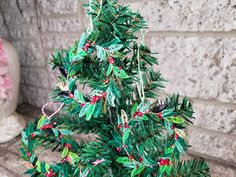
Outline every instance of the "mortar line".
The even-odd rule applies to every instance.
[[[64,36],[68,36],[66,37],[71,36],[73,36],[80,35],[82,30],[81,29],[77,32],[70,31],[72,32],[68,31],[62,32],[53,31],[41,32],[42,35],[47,36],[57,35]]]
[[[36,23],[38,35],[39,40],[41,45],[39,46],[41,46],[44,58],[46,60],[47,57],[46,56],[44,51],[45,51],[42,40],[41,34],[39,28],[40,24],[39,26],[39,15],[38,14],[36,2],[38,0],[34,0],[34,6],[36,18]],[[47,64],[45,60],[44,63],[44,64],[46,68],[46,64]]]
[[[193,97],[188,97],[191,99],[197,101],[195,102],[204,103],[210,103],[212,105],[218,106],[222,106],[230,108],[232,108],[236,109],[236,103],[224,102],[222,102],[218,100],[208,99],[210,100],[206,99]]]
[[[230,134],[222,132],[217,131],[210,129],[208,129],[196,126],[197,125],[191,125],[191,127],[190,127],[187,129],[187,133],[189,134],[189,130],[190,132],[189,128],[192,130],[193,129],[195,129],[195,131],[203,133],[209,135],[220,136],[220,137],[224,136],[226,138],[231,138],[236,140],[236,135],[234,134]]]
[[[37,87],[37,89],[41,89],[47,91],[52,91],[50,90],[52,89],[43,87],[30,84],[22,83],[20,83],[20,86],[28,86],[32,87],[36,89]]]
[[[209,103],[214,106],[214,105],[217,106],[222,106],[234,109],[236,109],[236,103],[228,102],[223,102],[219,100],[209,99],[200,98],[196,97],[193,97],[186,95],[185,96],[180,94],[180,96],[179,94],[180,98],[188,97],[191,101],[192,100],[196,102],[203,103],[207,104],[205,103]],[[173,95],[165,92],[164,92],[163,91],[163,95],[166,96],[170,96]]]
[[[203,37],[207,38],[208,37],[223,38],[236,37],[236,31],[160,31],[162,30],[158,31],[150,30],[147,34],[148,37]]]

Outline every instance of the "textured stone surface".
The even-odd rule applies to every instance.
[[[205,99],[217,100],[223,102],[232,102],[236,103],[236,52],[235,54],[236,46],[236,38],[227,38],[219,39],[221,38],[198,37],[152,37],[151,42],[152,50],[160,52],[159,57],[160,66],[155,67],[163,73],[164,77],[170,81],[167,85],[166,91],[171,93],[174,92],[178,92],[182,95],[187,95],[193,97],[199,97]]]
[[[204,157],[204,155],[221,160],[227,161],[227,162],[235,165],[236,167],[236,136],[229,135],[217,133],[212,132],[192,126],[192,127],[188,129],[189,139],[189,144],[193,147],[189,148],[189,150],[202,154]]]
[[[22,9],[26,10],[24,9],[34,8],[34,1],[30,0],[17,0],[19,1],[19,5]]]
[[[14,154],[7,153],[7,154],[4,155],[6,156],[1,156],[0,159],[1,162],[5,162],[1,164],[8,169],[9,169],[13,172],[15,173],[13,174],[19,174],[19,176],[22,176],[23,174],[27,169],[24,165],[24,161],[20,158],[21,157]]]
[[[33,67],[41,66],[45,66],[45,60],[42,48],[40,43],[39,40],[22,40],[13,43],[16,48],[18,52],[20,63],[23,66],[35,66]]]
[[[7,11],[9,9],[13,10],[11,11],[16,11],[21,10],[17,7],[16,2],[16,1],[1,0],[0,3],[0,5],[2,10],[6,10]]]
[[[70,45],[74,44],[75,41],[79,39],[79,34],[77,35],[66,35],[54,34],[56,35],[52,34],[54,35],[42,35],[42,43],[44,47],[44,48],[51,49],[65,49],[69,47]]]
[[[236,129],[236,119],[235,114],[236,116],[236,111],[235,107],[215,104],[211,102],[202,102],[194,101],[193,104],[196,119],[193,121],[196,126],[198,126],[216,131],[227,133],[229,133]]]
[[[215,163],[211,161],[209,161],[207,162],[210,169],[211,175],[211,177],[235,177],[236,175],[236,168],[224,166],[218,163]]]
[[[159,1],[152,0],[147,1],[139,1],[132,3],[130,3],[132,8],[139,11],[143,15],[147,21],[151,30],[170,31],[228,31],[236,29],[236,18],[235,20],[236,13],[236,9],[234,5],[231,1],[221,0],[203,0],[195,1],[173,0],[157,0]]]
[[[7,25],[8,24],[14,25],[29,24],[34,24],[35,26],[36,22],[36,16],[35,11],[31,9],[28,9],[20,12],[19,10],[5,11],[4,12]]]
[[[14,112],[7,116],[1,118],[0,123],[0,128],[1,126],[0,133],[0,143],[4,143],[13,139],[20,134],[23,129],[25,128],[26,124],[24,117]]]
[[[236,40],[234,31],[236,28],[236,0],[203,0],[195,1],[173,0],[127,0],[126,2],[130,3],[132,8],[140,10],[140,13],[145,16],[152,32],[148,35],[147,40],[153,50],[160,52],[159,57],[160,65],[155,68],[160,70],[169,81],[166,91],[170,93],[174,92],[178,92],[182,95],[187,95],[193,98],[196,118],[195,125],[206,129],[191,128],[190,137],[190,142],[193,146],[191,150],[207,158],[223,162],[220,164],[210,161],[209,163],[213,177],[232,177],[236,176],[235,169],[227,165],[232,164],[235,166],[236,132],[235,126],[236,80]],[[88,25],[89,19],[84,15],[85,11],[83,9],[81,15],[81,2],[77,0],[0,0],[0,8],[3,12],[7,28],[3,27],[3,19],[0,14],[0,36],[8,35],[6,29],[10,30],[10,37],[18,51],[19,56],[22,68],[21,95],[24,103],[28,103],[40,107],[48,101],[48,94],[55,85],[57,81],[56,77],[57,73],[52,71],[46,63],[50,57],[47,54],[55,49],[66,49],[78,39],[83,27]],[[18,149],[21,143],[17,142],[0,145],[0,156],[5,158],[0,158],[0,163],[4,165],[3,170],[0,164],[0,176],[3,174],[8,177],[22,177],[22,166],[21,161],[17,161],[19,156]],[[41,152],[41,158],[53,159],[49,151]],[[52,105],[47,109],[56,110],[59,105]],[[29,113],[29,117],[36,117],[40,114],[40,111],[33,115]],[[17,173],[12,173],[6,169],[14,169]],[[160,35],[154,31],[161,31]],[[37,109],[29,107],[31,111]],[[22,113],[25,111],[21,106]],[[188,36],[186,37],[176,37],[178,36]],[[119,1],[123,4],[123,0]],[[224,165],[227,160],[228,163]]]
[[[40,160],[40,161],[44,161],[48,163],[57,162],[61,160],[61,154],[57,151],[52,152],[52,150],[50,149],[45,149],[42,147],[41,147],[37,149],[36,152],[37,155]]]
[[[2,167],[0,167],[0,171],[1,177],[15,177],[13,174],[6,169]]]
[[[42,32],[79,32],[81,29],[81,24],[79,19],[80,18],[75,16],[74,18],[69,17],[53,18],[47,18],[43,17],[39,19],[39,23],[40,25],[39,27]]]
[[[28,26],[28,28],[23,28],[19,27],[21,28],[15,27],[14,24],[12,28],[11,26],[9,32],[12,37],[17,40],[18,39],[32,39],[32,38],[34,39],[37,35],[37,33],[38,35],[37,30],[35,26]]]
[[[59,81],[58,82],[57,76],[61,75],[60,74],[59,70],[58,69],[52,70],[50,66],[46,67],[48,68],[48,74],[50,86],[51,89],[54,89],[56,85]]]
[[[21,75],[22,79],[21,78],[21,83],[29,85],[37,86],[41,88],[49,88],[49,83],[48,74],[47,70],[43,67],[44,68],[37,67],[39,68],[34,68],[22,67],[21,71]]]
[[[2,16],[1,15],[0,13],[0,24],[1,28],[0,29],[0,34],[1,38],[6,38],[8,35],[7,29],[5,25],[4,26],[4,21]]]
[[[26,0],[12,1],[5,0],[1,0],[0,3],[1,9],[3,10],[7,24],[25,24],[34,23],[35,25],[36,19],[36,15],[33,1]],[[17,3],[18,1],[18,5]]]
[[[26,85],[21,85],[20,90],[22,95],[24,95],[23,100],[24,103],[28,103],[36,106],[37,107],[41,107],[46,103],[49,101],[49,92],[51,92],[47,89],[44,89],[36,87],[30,86],[32,87],[30,87]]]
[[[38,10],[40,14],[45,15],[60,14],[69,14],[76,13],[78,8],[78,0],[48,0],[46,1],[42,0],[38,0],[37,3]]]

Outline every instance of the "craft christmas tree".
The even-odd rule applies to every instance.
[[[67,50],[57,51],[52,57],[51,64],[53,69],[58,69],[61,74],[58,78],[58,84],[52,94],[52,102],[61,103],[62,115],[54,114],[50,116],[44,115],[34,123],[30,123],[22,135],[22,156],[28,163],[29,168],[26,173],[34,177],[39,176],[54,177],[93,177],[121,177],[138,176],[143,177],[180,176],[190,177],[209,176],[209,169],[203,160],[192,160],[180,162],[180,155],[186,152],[188,146],[185,131],[186,126],[190,125],[193,114],[192,106],[187,98],[180,99],[177,94],[162,100],[158,94],[163,87],[164,80],[159,72],[153,70],[153,65],[158,64],[156,59],[148,47],[142,43],[143,33],[147,26],[142,16],[138,13],[131,11],[128,6],[119,5],[116,0],[91,0],[86,6],[90,20],[90,25],[87,30],[74,45]],[[54,163],[41,162],[35,153],[35,149],[41,145],[61,153],[61,161]],[[73,136],[81,134],[93,134],[96,139],[86,142],[77,142]],[[85,95],[83,90],[78,90],[78,86],[86,86],[91,88]],[[135,36],[140,32],[141,41]]]

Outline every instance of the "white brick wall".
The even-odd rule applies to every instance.
[[[184,0],[125,0],[135,10],[139,10],[148,22],[150,29],[146,40],[152,50],[160,52],[158,56],[160,64],[156,69],[160,69],[163,74],[169,81],[166,90],[169,93],[177,92],[181,95],[188,95],[193,101],[196,113],[195,125],[189,129],[190,141],[191,147],[189,153],[191,155],[205,157],[209,163],[213,177],[236,177],[236,171],[236,98],[236,0],[192,0],[188,1]],[[68,48],[79,36],[81,32],[88,23],[88,19],[85,15],[79,0],[20,0],[16,1],[0,0],[0,35],[9,38],[17,49],[19,54],[21,65],[21,93],[24,102],[32,104],[40,107],[48,100],[48,94],[56,82],[55,75],[51,70],[47,64],[48,58],[54,49]],[[6,25],[3,26],[5,18]]]

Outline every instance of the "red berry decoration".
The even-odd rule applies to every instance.
[[[33,132],[30,136],[32,139],[36,136]]]
[[[168,165],[166,166],[170,165],[170,160],[168,159],[163,159],[161,158],[159,162],[159,166],[163,166]]]
[[[121,148],[119,147],[117,147],[117,151],[120,153],[121,152]]]
[[[128,158],[131,160],[135,158],[131,155],[128,156]]]
[[[162,120],[163,119],[162,112],[159,112],[158,114],[157,112],[157,116]]]
[[[121,123],[120,125],[119,123],[117,126],[118,129],[121,129],[122,127]]]
[[[109,83],[109,79],[106,79],[104,82],[104,84],[108,84]]]
[[[173,117],[177,117],[176,113],[175,115],[174,113]]]
[[[87,47],[83,47],[83,49],[86,53],[88,50],[88,48]]]
[[[141,112],[136,112],[133,114],[133,118],[137,116],[142,117],[143,115],[143,113]]]
[[[73,93],[69,92],[69,94],[68,92],[69,98],[74,98],[74,97]]]
[[[71,144],[65,144],[65,148],[69,148],[68,149],[72,148]]]
[[[140,156],[139,160],[142,164],[143,161],[143,158],[141,157]]]
[[[179,139],[179,135],[177,134],[175,134],[175,140],[178,140]]]
[[[106,94],[107,96],[106,92],[103,92],[102,95],[103,98],[106,98]]]
[[[136,111],[133,115],[133,118],[137,116],[137,112]]]
[[[125,122],[124,127],[125,128],[130,128],[130,127],[127,122]]]
[[[51,168],[46,174],[45,172],[45,177],[53,177],[55,174],[52,170]]]
[[[81,103],[80,105],[82,108],[85,104],[86,103]]]
[[[53,126],[50,124],[46,124],[40,128],[42,130],[51,129]]]
[[[122,66],[119,66],[118,69],[121,70],[122,70]]]
[[[99,96],[93,96],[91,103],[91,104],[95,104],[97,101],[101,99],[101,97]]]
[[[108,59],[108,61],[110,64],[114,64],[114,62],[115,62],[113,57],[110,56]]]
[[[32,155],[30,154],[32,153],[28,152],[25,154],[29,157]]]
[[[143,116],[142,112],[138,112],[137,114],[140,118],[141,117]]]

